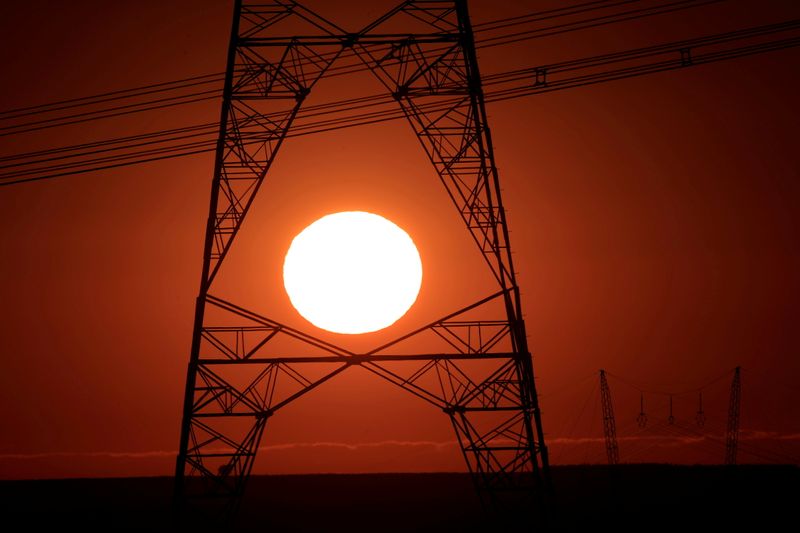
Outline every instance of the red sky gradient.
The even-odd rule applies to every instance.
[[[720,462],[732,367],[744,366],[742,462],[800,458],[800,334],[797,327],[800,296],[800,164],[797,130],[800,50],[789,50],[492,104],[488,108],[546,428],[554,463],[604,462],[596,372],[607,368],[617,415],[621,461]],[[0,189],[0,478],[170,475],[174,466],[213,160],[206,154]],[[489,293],[489,274],[407,124],[398,121],[289,140],[284,146],[218,282],[230,300],[316,334],[290,306],[282,287],[280,266],[291,238],[310,222],[329,212],[358,209],[380,213],[407,230],[420,248],[425,278],[417,305],[389,331],[357,339],[326,336],[354,346],[375,345]],[[231,11],[230,1],[110,2],[82,0],[68,3],[3,3],[0,7],[0,111],[224,70]],[[255,473],[459,471],[465,468],[445,414],[355,367],[286,409],[269,421]],[[693,10],[479,51],[483,75],[798,18],[800,3],[732,0]],[[212,121],[219,117],[219,101],[32,134],[0,137],[0,155]],[[394,2],[308,2],[304,4],[343,27],[355,29],[392,7]],[[474,23],[543,10],[559,2],[470,2]],[[308,103],[376,93],[378,85],[342,81],[319,84]],[[640,393],[630,383],[653,392],[676,393],[673,409],[682,431],[666,426],[668,394],[647,393],[648,430],[637,430]],[[708,424],[693,434],[698,388],[710,383],[703,392]]]

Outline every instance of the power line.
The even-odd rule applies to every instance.
[[[696,420],[694,424],[687,424],[673,415],[673,394],[660,391],[649,391],[653,394],[669,394],[669,415],[666,419],[662,418],[646,430],[651,445],[638,449],[633,449],[623,457],[629,461],[656,445],[662,445],[664,438],[688,438],[693,449],[706,452],[719,463],[724,449],[724,464],[737,464],[737,450],[765,462],[798,464],[798,456],[783,449],[761,445],[756,442],[763,439],[769,440],[771,436],[762,437],[758,431],[743,432],[740,427],[741,395],[741,385],[739,367],[735,367],[734,372],[727,371],[722,377],[734,376],[730,388],[728,415],[724,422],[719,422],[715,415],[710,415],[707,425],[702,405],[698,408],[704,415],[703,422]],[[621,427],[613,423],[614,415],[611,405],[610,389],[604,377],[609,373],[600,371],[600,381],[604,405],[603,412],[604,433],[609,463],[614,464],[618,459],[616,442],[617,438],[631,444],[627,432],[634,425],[633,421]],[[640,438],[646,433],[641,426],[639,430],[634,432],[633,439]],[[704,387],[719,381],[719,377],[708,382]],[[612,428],[609,433],[608,426],[610,419]]]
[[[536,21],[546,20],[563,16],[566,14],[574,14],[581,13],[597,9],[603,9],[637,2],[641,0],[622,0],[614,2],[607,0],[596,0],[588,2],[547,10],[520,16],[510,17],[477,24],[473,26],[474,33],[478,33],[495,29],[498,27],[504,28]]]
[[[674,2],[597,17],[583,21],[576,21],[543,28],[535,29],[497,37],[480,41],[478,48],[485,48],[516,43],[532,39],[556,36],[575,31],[598,28],[606,25],[636,20],[655,15],[666,14],[690,8],[700,7],[725,1],[726,0],[680,0]]]
[[[99,94],[9,110],[0,112],[0,120],[9,120],[23,117],[93,105],[172,91],[180,89],[197,87],[203,85],[222,82],[222,74],[208,74],[133,88]]]
[[[501,35],[478,41],[478,48],[491,47],[598,27],[676,11],[720,2],[725,0],[679,0],[642,8],[553,25],[508,35]],[[98,104],[206,85],[210,83],[222,84],[223,73],[198,76],[91,96],[0,112],[0,120],[9,120],[81,107],[90,107]],[[212,90],[120,106],[84,113],[0,127],[0,136],[40,131],[46,124],[54,127],[78,124],[100,119],[112,118],[133,113],[162,109],[165,105],[157,106],[151,105],[169,101],[175,105],[196,103],[217,98],[221,95],[221,87]],[[525,15],[514,21],[506,19],[484,23],[478,32],[494,31],[521,24],[527,24],[635,3],[643,0],[602,0]],[[367,71],[366,66],[358,62],[330,67],[327,78]],[[319,54],[320,59],[332,57],[339,52]],[[387,47],[377,46],[375,51],[389,51]],[[428,52],[441,51],[445,48],[434,48]],[[352,58],[352,51],[347,57]]]
[[[500,73],[485,78],[486,102],[494,102],[610,81],[792,47],[800,45],[800,37],[794,36],[739,46],[731,44],[800,29],[800,21],[794,20],[781,23],[614,53]],[[153,161],[157,153],[159,159],[199,153],[214,149],[217,124],[209,123],[194,126],[72,146],[14,155],[0,158],[0,170],[12,170],[0,175],[0,186],[57,177],[121,166],[121,161],[130,164]],[[297,123],[289,135],[300,136],[399,119],[406,116],[390,95],[373,95],[309,106],[298,114]],[[443,99],[423,107],[426,112],[444,110],[453,105],[453,99]],[[84,160],[100,153],[107,153],[120,151],[120,158],[105,157],[100,160]],[[129,152],[137,148],[144,148],[138,152]],[[153,146],[159,143],[165,145],[160,148]],[[193,143],[184,143],[189,139],[194,139]],[[73,161],[64,164],[65,158]]]
[[[44,157],[53,154],[74,152],[82,149],[103,147],[147,139],[151,139],[161,137],[166,137],[181,133],[193,132],[201,130],[214,130],[209,132],[217,133],[219,127],[218,123],[208,123],[191,126],[116,138],[74,145],[16,154],[0,157],[0,162],[12,161]],[[78,156],[81,154],[73,154],[62,157],[69,158]],[[20,165],[6,165],[0,167],[1,169]],[[46,161],[48,159],[41,159],[35,163]],[[102,149],[94,152],[102,152],[107,150]]]
[[[45,119],[12,126],[0,127],[0,137],[43,130],[51,128],[84,123],[100,119],[113,118],[148,111],[152,111],[182,105],[217,99],[220,91],[214,90],[209,90],[177,96],[151,100],[141,103],[128,104],[86,113],[78,113],[52,119]]]
[[[632,381],[618,375],[606,371],[606,375],[614,378],[621,383],[630,387],[641,393],[671,397],[698,393],[719,382],[731,375],[731,370],[726,370],[725,372],[707,381],[702,385],[697,387],[686,389],[682,389],[678,391],[658,390],[638,386]]]

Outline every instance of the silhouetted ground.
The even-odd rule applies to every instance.
[[[695,530],[700,528],[767,531],[797,530],[800,499],[800,468],[793,466],[692,467],[660,465],[621,465],[614,468],[599,466],[572,466],[552,468],[558,506],[548,528],[558,531],[628,531]],[[495,531],[519,529],[520,514],[513,519],[517,524],[503,523],[483,513],[468,476],[462,474],[259,476],[251,479],[236,529],[246,531],[392,532]],[[0,512],[6,524],[22,523],[25,527],[2,530],[14,530],[141,531],[165,531],[171,528],[169,508],[172,485],[171,478],[129,478],[125,479],[85,479],[0,482]]]

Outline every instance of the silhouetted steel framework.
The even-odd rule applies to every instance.
[[[616,426],[610,390],[606,376],[605,371],[600,369],[600,390],[604,435],[608,461],[610,465],[618,464],[619,460],[619,451],[616,433]]]
[[[706,417],[703,405],[703,396],[702,391],[700,391],[698,401],[698,409],[695,416],[695,421],[697,426],[702,427],[704,426],[706,421]]]
[[[644,396],[643,392],[640,392],[640,411],[636,418],[637,425],[641,428],[645,428],[647,424],[647,416],[644,409]]]
[[[726,443],[725,464],[730,465],[735,465],[737,461],[737,455],[739,434],[740,422],[741,390],[740,367],[737,366],[735,369],[730,392],[729,407],[726,436]]]
[[[547,454],[511,252],[466,1],[407,1],[356,33],[348,33],[295,2],[280,0],[249,2],[236,1],[228,61],[199,296],[197,302],[176,471],[176,502],[182,506],[196,501],[227,514],[236,510],[268,420],[283,407],[356,364],[432,404],[448,415],[482,500],[490,506],[502,505],[506,498],[540,496],[549,484]],[[214,281],[271,166],[307,96],[333,63],[343,55],[355,56],[374,73],[403,111],[497,282],[499,291],[373,350],[358,354],[260,315],[213,293]],[[292,356],[276,355],[281,339],[302,343],[310,355]],[[407,352],[404,344],[424,336],[437,340],[430,353]],[[295,24],[291,38],[280,30],[287,20]],[[298,24],[304,24],[307,33],[297,33]]]

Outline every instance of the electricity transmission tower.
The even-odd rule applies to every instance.
[[[287,405],[353,366],[357,365],[441,409],[449,418],[482,502],[497,510],[510,501],[538,501],[549,485],[547,453],[511,251],[466,0],[404,2],[358,32],[347,32],[291,0],[236,1],[235,6],[200,284],[186,385],[175,488],[176,504],[185,511],[196,504],[228,517],[238,506],[260,442],[271,417]],[[292,130],[295,117],[318,82],[344,57],[355,58],[375,75],[406,116],[497,285],[497,292],[372,350],[356,353],[280,323],[221,297],[214,283],[280,148]],[[305,347],[304,354],[289,357],[275,348],[282,339]],[[408,342],[429,347],[426,353],[408,350]]]
[[[605,371],[600,369],[600,385],[601,405],[604,434],[608,462],[611,466],[619,463],[619,452],[616,434],[616,426],[610,390],[606,376]]]
[[[726,436],[725,465],[735,465],[737,461],[738,441],[739,437],[740,419],[741,395],[741,389],[740,368],[738,365],[735,369],[730,391],[729,407]]]

